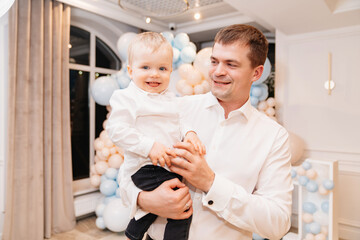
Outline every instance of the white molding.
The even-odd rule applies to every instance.
[[[80,196],[76,196],[74,199],[75,215],[76,217],[80,217],[95,212],[96,206],[98,205],[99,201],[103,196],[100,192],[96,192],[92,193]]]

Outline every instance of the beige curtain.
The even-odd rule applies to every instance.
[[[72,182],[70,115],[69,90],[69,52],[68,48],[70,29],[70,7],[58,2],[49,0],[16,0],[9,14],[9,83],[8,130],[9,134],[8,143],[8,157],[6,202],[3,240],[37,240],[50,237],[52,233],[67,231],[75,227],[75,218],[73,201]]]

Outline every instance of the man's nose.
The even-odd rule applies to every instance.
[[[216,65],[215,68],[214,72],[215,76],[221,76],[226,75],[226,71],[225,67],[223,63],[220,63]]]

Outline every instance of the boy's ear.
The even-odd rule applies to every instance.
[[[130,65],[127,65],[127,70],[128,74],[132,80],[132,69]]]

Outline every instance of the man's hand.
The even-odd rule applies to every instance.
[[[204,157],[198,152],[197,152],[192,144],[187,142],[180,142],[174,145],[176,155],[179,157],[171,159],[172,165],[170,168],[171,171],[176,173],[182,176],[191,184],[195,187],[205,192],[208,192],[215,178],[215,174],[212,170],[208,165]]]
[[[171,166],[171,164],[170,157],[168,156],[176,157],[174,150],[167,147],[160,143],[156,142],[155,141],[149,153],[149,157],[154,165],[156,166],[158,163],[163,167],[164,167],[166,163],[167,166]]]
[[[164,182],[158,187],[152,191],[142,191],[138,196],[137,202],[139,207],[144,210],[165,218],[178,219],[185,219],[190,217],[193,213],[192,202],[188,187],[176,178]],[[173,190],[174,188],[178,188],[177,190]]]

